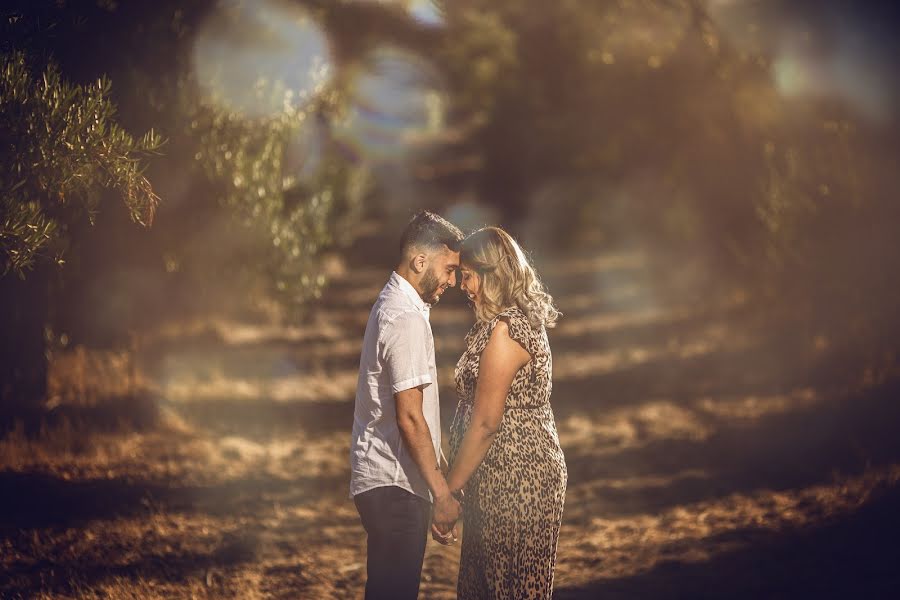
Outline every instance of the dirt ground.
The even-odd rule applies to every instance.
[[[536,258],[565,316],[550,336],[554,357],[553,406],[570,473],[558,558],[556,598],[900,598],[900,510],[899,381],[888,373],[872,372],[850,386],[833,368],[830,340],[802,335],[746,294],[690,292],[686,273],[654,271],[639,250],[610,249]],[[361,598],[365,575],[365,535],[348,494],[348,453],[359,346],[370,305],[391,269],[359,253],[344,264],[311,322],[301,327],[217,319],[162,327],[141,346],[137,364],[143,392],[127,392],[90,411],[59,399],[61,417],[41,440],[29,441],[17,432],[0,442],[0,598]],[[458,297],[433,308],[445,430],[454,408],[453,368],[473,316]],[[420,598],[454,598],[459,549],[428,542]],[[71,423],[82,411],[94,428],[87,437]]]

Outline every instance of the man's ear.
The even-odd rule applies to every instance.
[[[413,256],[411,262],[411,267],[414,272],[418,274],[423,273],[427,266],[427,257],[424,253],[420,253]]]

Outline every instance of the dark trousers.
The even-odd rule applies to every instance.
[[[366,600],[413,600],[417,598],[427,534],[430,527],[431,505],[428,501],[396,486],[383,486],[355,495],[354,500],[367,534],[367,579],[365,593]]]

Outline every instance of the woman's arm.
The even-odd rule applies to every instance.
[[[507,323],[501,319],[495,326],[490,338],[481,355],[472,416],[467,430],[447,479],[450,490],[455,491],[462,489],[470,477],[477,469],[491,445],[502,420],[506,399],[509,389],[518,370],[527,364],[531,355],[517,342],[510,337]]]

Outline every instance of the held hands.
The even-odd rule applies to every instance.
[[[434,540],[444,545],[451,545],[457,541],[457,530],[456,523],[461,513],[461,504],[452,494],[448,493],[444,495],[436,497],[434,502],[432,523],[431,528],[432,536]]]
[[[449,531],[442,533],[433,522],[431,528],[432,537],[434,540],[443,545],[453,545],[458,539],[457,529],[455,523]]]

